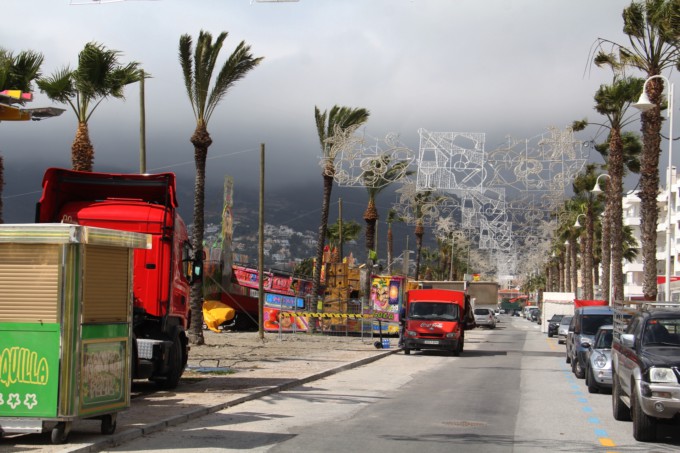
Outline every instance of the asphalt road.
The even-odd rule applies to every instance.
[[[478,329],[468,332],[465,351],[460,358],[432,352],[415,352],[408,356],[402,353],[283,392],[242,404],[136,440],[109,451],[124,452],[213,451],[288,452],[311,451],[342,452],[352,451],[393,452],[488,452],[679,451],[680,436],[677,427],[664,428],[661,442],[654,444],[637,443],[633,438],[631,422],[616,422],[611,415],[611,395],[605,394],[589,395],[583,381],[575,379],[564,359],[564,347],[540,332],[538,324],[505,316],[495,330]]]

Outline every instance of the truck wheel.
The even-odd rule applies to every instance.
[[[177,388],[184,370],[183,364],[184,362],[184,349],[178,334],[174,336],[172,345],[169,352],[168,365],[169,368],[167,374],[164,375],[162,379],[158,379],[156,383],[161,389],[165,389],[167,390]]]
[[[637,441],[644,442],[654,442],[657,438],[657,426],[656,419],[653,418],[644,413],[638,401],[637,403],[637,393],[634,389],[631,393],[631,410],[633,422],[633,436]]]
[[[580,360],[577,355],[573,360],[574,364],[574,373],[577,379],[584,379],[585,377],[585,371],[582,365],[581,364]]]
[[[619,385],[615,370],[612,370],[613,378],[612,397],[612,401],[613,419],[620,421],[631,421],[631,412],[628,407],[627,408],[620,398],[621,394],[620,383]]]
[[[106,435],[110,435],[114,433],[116,429],[117,425],[117,414],[109,414],[102,416],[100,429],[102,434]]]
[[[403,348],[404,354],[406,355],[410,355],[411,351],[409,348]]]

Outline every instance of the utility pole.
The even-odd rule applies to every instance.
[[[343,233],[343,226],[342,203],[342,199],[343,198],[339,197],[338,202],[339,217],[338,221],[339,227],[339,246],[338,253],[339,251],[340,262],[342,263],[344,255],[343,254],[343,246],[344,242]]]
[[[140,89],[140,174],[146,174],[146,147],[145,124],[145,74],[144,70],[141,70]]]
[[[259,199],[258,250],[258,326],[259,337],[262,341],[264,338],[263,320],[264,316],[263,312],[264,304],[264,221],[264,195],[265,157],[265,143],[260,144],[260,184]]]

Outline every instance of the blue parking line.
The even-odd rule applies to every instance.
[[[595,433],[598,438],[607,437],[609,437],[605,429],[595,429]]]
[[[583,404],[582,409],[583,413],[592,414],[594,411],[593,407],[588,405],[588,399],[581,390],[581,386],[576,378],[571,371],[570,367],[564,366],[564,370],[567,383],[570,385],[571,389],[570,393],[574,395],[579,403]],[[613,446],[617,445],[608,437],[606,430],[595,426],[594,433],[601,446]],[[587,420],[591,425],[601,425],[601,422],[599,418],[595,416],[589,416]]]

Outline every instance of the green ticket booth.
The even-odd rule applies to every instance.
[[[110,434],[116,430],[116,413],[129,407],[131,379],[130,367],[132,323],[132,270],[133,248],[151,248],[149,237],[143,234],[68,224],[0,224],[0,435],[7,433],[38,433],[51,430],[52,443],[66,443],[73,421],[80,419],[101,419],[101,433]]]

